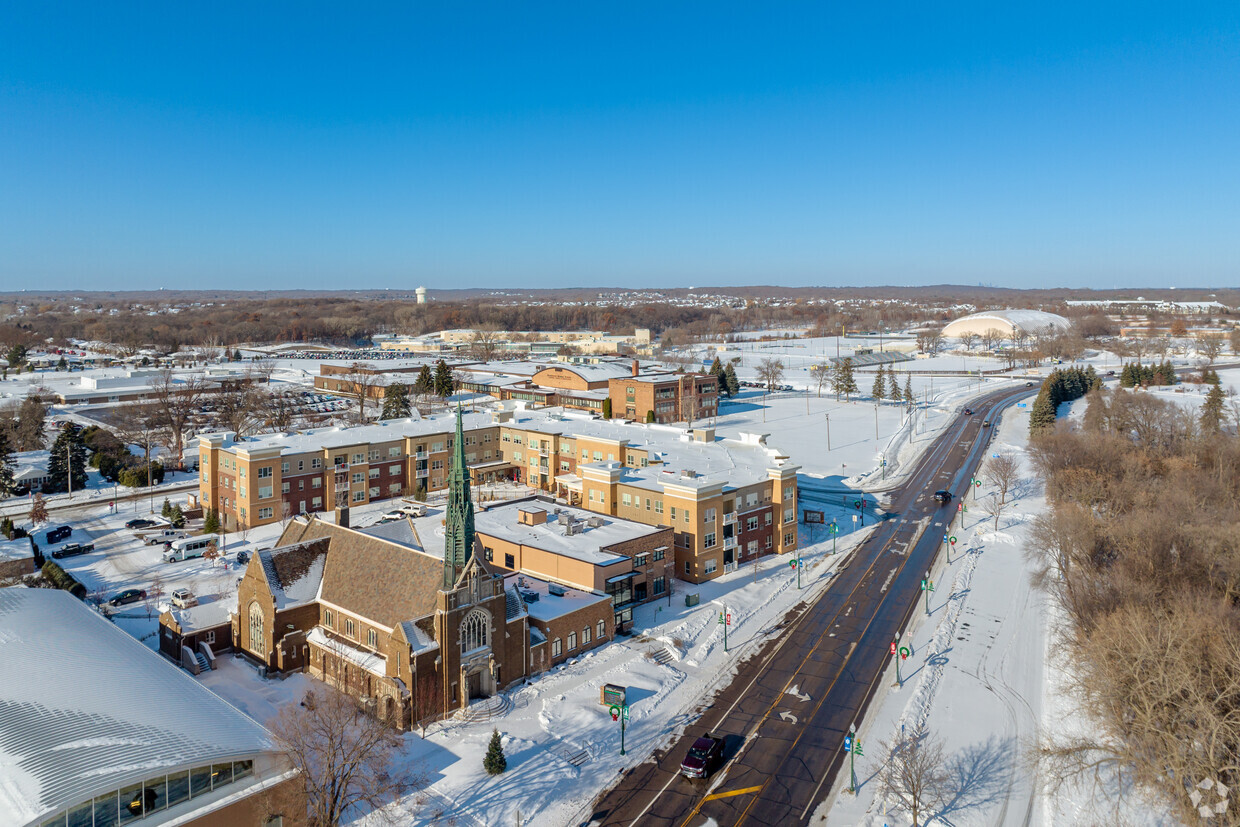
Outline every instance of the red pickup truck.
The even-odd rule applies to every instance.
[[[695,740],[682,762],[680,770],[683,775],[693,778],[705,778],[721,765],[723,761],[723,740],[706,735]]]

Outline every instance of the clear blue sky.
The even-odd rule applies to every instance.
[[[1009,286],[1236,285],[1240,253],[1240,4],[1228,3],[894,3],[573,2],[569,3],[186,3],[8,3],[0,27],[0,288],[551,286],[608,285],[990,283]]]

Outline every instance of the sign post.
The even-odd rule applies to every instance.
[[[900,670],[900,660],[898,656],[898,649],[899,633],[897,632],[894,637],[893,641],[890,646],[890,651],[896,667],[897,686],[902,687],[902,680]]]
[[[934,591],[934,586],[931,580],[929,571],[927,571],[925,579],[922,580],[921,585],[922,590],[925,594],[925,611],[927,616],[930,616],[929,603],[929,596],[930,592]],[[953,537],[949,539],[954,544],[956,538]]]
[[[860,742],[856,735],[855,723],[850,725],[849,734],[845,739],[845,750],[850,754],[850,779],[849,794],[855,794],[856,790],[855,759],[856,755],[864,755]]]
[[[728,652],[727,630],[731,623],[731,614],[725,605],[719,616],[719,624],[723,626],[724,647],[725,653]]]
[[[839,529],[838,524],[833,521],[829,526],[829,533],[831,534],[833,546],[832,549],[832,555],[836,554],[836,542]]]

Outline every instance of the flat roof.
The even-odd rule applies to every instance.
[[[0,538],[0,561],[7,561],[27,559],[33,557],[33,550],[31,537],[24,537],[11,540]]]
[[[525,601],[525,595],[521,596],[531,619],[547,622],[602,602],[610,602],[611,598],[606,595],[573,587],[565,586],[557,588],[564,594],[552,594],[549,590],[549,583],[531,575],[514,573],[503,578],[505,590],[516,589],[517,593],[528,592],[537,594],[538,599],[533,602]]]
[[[536,548],[592,564],[605,566],[629,560],[628,556],[603,552],[604,547],[653,535],[659,532],[659,528],[570,506],[557,506],[537,499],[514,501],[475,512],[475,531],[508,541]],[[530,525],[519,522],[520,511],[542,511],[546,513],[546,523]],[[579,533],[567,534],[567,527],[557,521],[562,514],[574,519],[580,528]],[[603,524],[593,527],[589,525],[590,518]]]
[[[275,751],[269,735],[260,725],[66,591],[12,588],[0,591],[0,737],[0,827],[26,824],[104,792],[147,779],[163,770],[245,758]]]

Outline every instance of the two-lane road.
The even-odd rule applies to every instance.
[[[922,577],[932,566],[956,509],[936,504],[931,493],[943,487],[962,497],[985,454],[990,432],[980,424],[1032,390],[1022,387],[993,392],[974,404],[975,416],[959,418],[927,451],[905,485],[893,492],[888,517],[854,553],[853,558],[819,600],[793,616],[782,635],[742,666],[736,678],[671,749],[627,773],[596,805],[590,824],[605,825],[792,824],[803,823],[826,794],[843,761],[842,742],[850,724],[859,721],[888,662],[890,644],[919,603]],[[726,739],[728,763],[709,783],[679,777],[679,761],[693,739],[707,732]]]

